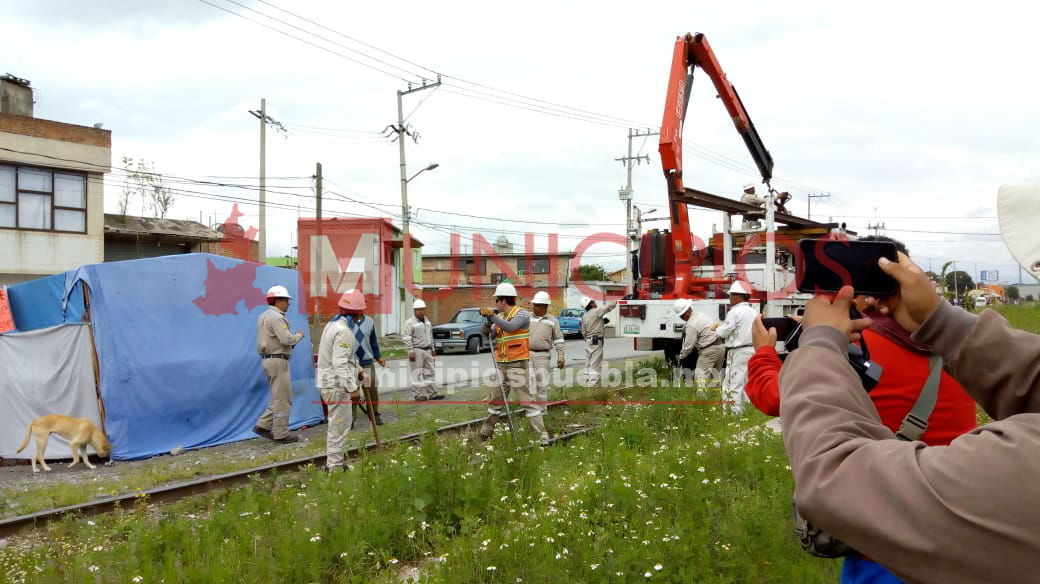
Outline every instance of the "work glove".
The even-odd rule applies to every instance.
[[[412,362],[413,362],[416,360],[416,356],[414,352],[410,352],[408,355],[408,360]]]
[[[482,316],[488,317],[493,315],[495,311],[495,309],[494,308],[486,307],[481,307],[479,311]]]
[[[565,359],[563,355],[559,355],[557,358],[556,365],[557,363],[557,368],[560,369],[564,368],[565,364]]]
[[[482,328],[482,333],[485,337],[490,335],[491,328],[490,324],[484,324]]]

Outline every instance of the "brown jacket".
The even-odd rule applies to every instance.
[[[799,510],[806,517],[908,582],[1018,582],[1035,580],[1040,562],[1040,336],[1013,329],[997,312],[987,311],[977,317],[942,301],[914,337],[945,357],[948,370],[996,421],[957,438],[948,446],[927,447],[921,442],[900,442],[882,422],[846,358],[847,338],[831,326],[808,329],[781,371],[780,383],[784,438],[795,480]]]

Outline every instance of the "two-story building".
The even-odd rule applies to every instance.
[[[569,281],[569,264],[574,252],[566,251],[553,253],[537,252],[528,253],[523,250],[515,250],[505,237],[500,237],[492,247],[492,253],[461,254],[457,256],[450,254],[424,254],[422,260],[423,299],[428,303],[427,316],[434,324],[449,321],[460,308],[494,305],[493,292],[498,284],[507,280],[516,285],[524,301],[530,301],[533,291],[542,290],[549,292],[552,298],[550,312],[556,314],[567,305],[566,298]],[[524,295],[525,290],[532,291],[530,295]],[[452,286],[453,278],[458,282]]]
[[[33,117],[33,90],[27,81],[7,75],[0,77],[0,250],[0,284],[9,285],[69,270],[84,264],[101,263],[104,259],[104,232],[103,181],[111,166],[111,132],[97,126],[89,127],[42,119]]]

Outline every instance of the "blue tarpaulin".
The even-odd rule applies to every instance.
[[[112,458],[137,459],[164,453],[179,445],[187,449],[211,446],[254,437],[251,428],[268,403],[269,390],[256,349],[256,321],[267,306],[264,293],[272,285],[286,286],[294,298],[287,316],[292,330],[308,333],[307,317],[299,310],[298,272],[209,254],[188,254],[84,266],[64,274],[64,293],[71,303],[80,282],[88,286],[95,344],[100,367],[100,385],[105,414],[105,429],[113,445]],[[290,361],[293,395],[290,425],[294,428],[315,423],[324,418],[314,382],[314,370],[308,334],[299,344]]]
[[[8,287],[9,300],[16,327],[15,332],[25,332],[67,324],[77,324],[82,322],[84,313],[84,305],[81,286],[77,286],[69,293],[67,306],[62,307],[65,296],[66,274],[59,274],[33,280]]]

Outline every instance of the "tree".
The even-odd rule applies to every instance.
[[[124,156],[123,160],[124,184],[118,202],[121,215],[125,215],[133,197],[138,196],[141,201],[141,214],[144,215],[146,208],[150,208],[155,215],[164,219],[176,200],[164,176],[157,172],[154,164]]]
[[[598,264],[587,264],[579,266],[579,278],[583,281],[603,281],[607,280],[607,273],[604,267]]]
[[[1017,286],[1012,285],[1007,287],[1005,291],[1006,297],[1010,300],[1018,300],[1020,297],[1020,292]]]
[[[949,268],[953,263],[952,261],[948,261],[943,264],[939,280],[942,296],[950,300],[952,297],[951,293],[948,292],[946,282],[947,284],[947,273]]]
[[[968,290],[974,289],[975,285],[970,275],[964,271],[959,270],[946,274],[944,280],[947,291],[953,291],[957,294],[963,295]]]

